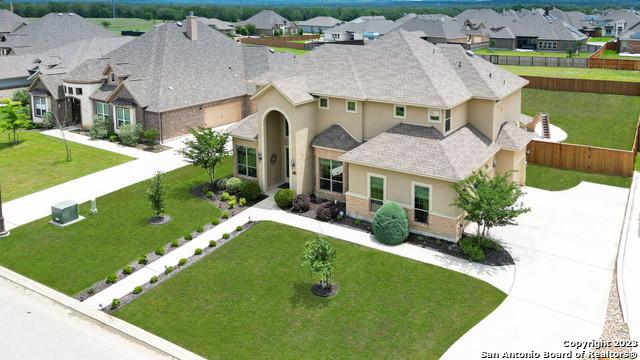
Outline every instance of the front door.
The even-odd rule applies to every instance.
[[[285,160],[284,165],[285,169],[284,176],[284,180],[285,182],[289,182],[290,162],[289,147],[287,146],[286,145],[284,150],[285,152]]]

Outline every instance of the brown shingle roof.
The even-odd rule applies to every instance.
[[[361,143],[355,139],[341,126],[335,123],[317,135],[312,142],[311,146],[333,149],[341,151],[349,151],[359,146]]]

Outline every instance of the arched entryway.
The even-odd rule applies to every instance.
[[[271,110],[264,116],[264,138],[263,151],[266,187],[267,189],[285,184],[289,184],[291,180],[291,153],[289,137],[289,132],[290,128],[286,116],[281,112],[277,110]]]

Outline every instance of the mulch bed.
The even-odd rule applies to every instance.
[[[152,147],[149,146],[145,144],[137,144],[137,145],[132,148],[134,148],[145,151],[153,153],[158,153],[171,149],[171,147],[160,144],[157,144]],[[82,129],[71,130],[71,132],[74,133],[90,137],[90,132],[86,130]],[[107,139],[103,139],[101,140],[95,140],[98,141],[110,141]]]
[[[432,250],[462,259],[468,260],[462,249],[457,243],[415,233],[410,233],[406,242],[412,245]],[[496,244],[495,249],[485,249],[485,260],[478,263],[491,266],[503,266],[515,264],[514,260],[507,250],[503,248],[500,244]],[[329,223],[335,224],[367,232],[372,234],[372,226],[371,222],[356,219],[345,215],[342,219],[335,218],[329,221]],[[312,198],[309,211],[301,213],[290,210],[287,211],[301,216],[316,219],[316,210],[320,204],[329,201],[319,198]],[[346,212],[344,203],[337,203],[338,211]]]
[[[221,195],[225,192],[225,190],[217,189],[214,191],[212,191],[213,195],[212,197],[205,196],[208,191],[210,185],[206,184],[202,184],[191,189],[192,196],[193,195],[210,202],[219,208],[229,213],[229,217],[231,217],[258,203],[267,198],[266,196],[262,195],[254,200],[247,200],[246,206],[240,206],[239,201],[241,197],[239,194],[229,194],[237,197],[237,203],[233,209],[229,209],[228,203],[220,200]]]

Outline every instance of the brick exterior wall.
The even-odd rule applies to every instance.
[[[462,234],[462,229],[463,221],[461,217],[459,220],[439,216],[429,213],[429,224],[417,223],[413,221],[414,216],[413,209],[405,209],[409,222],[410,229],[414,231],[455,241],[459,240]],[[370,210],[368,200],[353,196],[346,195],[346,211],[349,216],[363,219],[369,221],[373,219],[375,213]]]
[[[342,202],[345,202],[345,194],[348,190],[348,164],[343,162],[343,193],[338,193],[321,189],[320,188],[320,158],[335,160],[345,152],[319,148],[314,148],[315,163],[314,188],[314,192],[317,197],[329,200],[334,200]]]
[[[633,53],[635,54],[640,53],[640,40],[625,40],[621,41],[621,51],[624,52]]]

